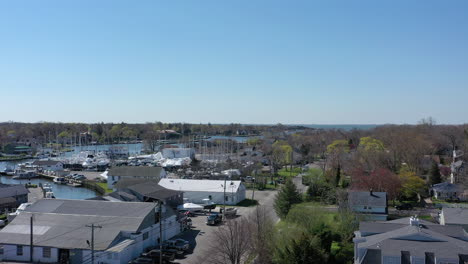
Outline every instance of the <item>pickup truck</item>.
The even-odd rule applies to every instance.
[[[233,207],[229,207],[231,208],[226,208],[225,215],[227,217],[235,217],[237,214],[237,209]],[[223,212],[223,208],[221,208],[220,211],[221,214]]]
[[[206,224],[209,225],[217,225],[215,224],[221,223],[222,219],[222,215],[215,213],[213,213],[207,217],[207,221]]]
[[[189,242],[185,240],[181,239],[176,239],[172,240],[169,240],[165,241],[163,245],[170,249],[171,248],[183,251],[187,251],[189,248]]]

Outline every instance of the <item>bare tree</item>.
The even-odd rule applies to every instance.
[[[213,253],[213,257],[210,263],[220,263],[239,264],[244,261],[250,252],[251,244],[249,225],[248,220],[243,217],[226,221],[225,225],[218,228],[214,234],[215,238],[210,246]]]
[[[255,256],[255,264],[267,264],[272,263],[272,258],[271,250],[274,245],[272,245],[273,241],[274,229],[274,225],[270,216],[265,208],[261,206],[257,206],[254,213],[248,218],[249,224],[249,228],[251,236],[251,254]]]

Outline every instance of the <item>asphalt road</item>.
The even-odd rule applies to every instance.
[[[191,247],[188,253],[181,259],[176,259],[175,263],[186,264],[196,264],[209,263],[210,257],[212,254],[211,250],[213,243],[216,243],[216,238],[214,232],[220,226],[209,226],[205,224],[206,216],[202,215],[192,217],[192,229],[181,234],[178,237],[182,238],[189,241]],[[255,198],[267,211],[269,217],[276,223],[279,219],[273,208],[273,203],[276,191],[255,191]],[[251,207],[237,207],[237,213],[240,217],[244,217],[248,216],[254,212],[255,206]],[[252,191],[247,191],[246,196],[251,199]],[[214,211],[220,211],[217,207]]]

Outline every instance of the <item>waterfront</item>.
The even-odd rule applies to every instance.
[[[47,183],[51,185],[53,190],[55,198],[68,199],[86,199],[94,197],[99,195],[94,191],[86,188],[80,187],[73,187],[66,185],[59,184],[55,184],[53,181],[41,178],[34,178],[30,180],[26,179],[17,180],[12,178],[8,176],[0,176],[0,183],[9,184],[24,184],[29,183],[36,184],[43,183],[41,184]]]

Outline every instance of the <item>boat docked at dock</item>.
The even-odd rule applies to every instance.
[[[11,178],[16,179],[29,179],[34,178],[38,176],[36,172],[31,170],[25,171],[27,170],[18,169],[16,170],[15,171],[14,176]]]
[[[59,184],[67,184],[68,181],[67,180],[65,177],[55,177],[53,180],[54,183]]]

